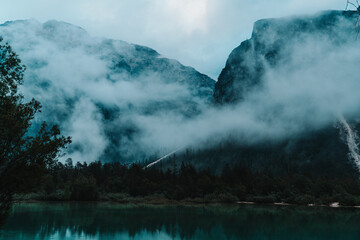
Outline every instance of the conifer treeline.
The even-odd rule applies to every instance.
[[[36,198],[40,200],[54,200],[58,201],[75,200],[85,201],[94,200],[109,200],[126,202],[132,199],[150,199],[155,196],[166,200],[234,203],[238,201],[248,201],[260,203],[266,203],[283,202],[297,204],[328,204],[339,201],[341,205],[360,205],[360,181],[356,179],[317,177],[301,174],[292,174],[277,176],[265,171],[259,172],[250,171],[246,166],[238,165],[233,167],[225,166],[220,174],[215,174],[208,170],[197,170],[190,164],[183,164],[175,165],[165,170],[158,168],[150,168],[146,169],[140,164],[134,164],[127,166],[117,163],[106,163],[94,162],[89,164],[83,163],[72,164],[70,160],[63,164],[59,162],[53,164],[38,181],[26,181],[22,183],[23,188],[18,192],[23,193],[37,193]],[[32,175],[30,179],[36,179]]]

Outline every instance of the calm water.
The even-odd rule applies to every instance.
[[[39,204],[17,204],[12,214],[3,228],[0,232],[0,239],[16,240],[21,239],[130,239],[211,239],[260,239],[315,239],[320,240],[339,239],[343,240],[350,239],[360,239],[360,209],[341,209],[298,207],[246,206],[168,206],[164,207],[152,206],[143,206],[108,204],[80,204],[72,203],[66,204],[43,203]]]

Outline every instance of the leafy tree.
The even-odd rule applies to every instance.
[[[16,54],[8,43],[3,43],[3,39],[0,37],[0,213],[1,219],[5,219],[10,209],[11,205],[12,195],[18,191],[24,189],[24,185],[37,184],[48,166],[52,165],[57,157],[61,149],[65,148],[71,141],[70,137],[61,136],[58,126],[49,127],[44,121],[37,134],[33,134],[28,133],[35,115],[41,108],[41,104],[34,99],[28,102],[24,101],[24,96],[18,92],[18,87],[23,83],[23,79],[25,68]]]

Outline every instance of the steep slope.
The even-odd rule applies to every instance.
[[[243,42],[236,48],[230,54],[225,67],[222,71],[215,86],[214,97],[215,101],[219,103],[229,103],[244,100],[245,95],[262,84],[265,73],[269,68],[273,69],[283,65],[290,61],[295,50],[299,47],[310,38],[312,42],[330,41],[330,44],[334,46],[345,45],[347,42],[356,40],[357,30],[355,24],[358,13],[353,11],[327,11],[311,16],[305,16],[271,19],[265,19],[255,22],[251,38]],[[307,56],[309,60],[311,56]]]
[[[209,103],[212,97],[215,81],[191,68],[184,66],[175,60],[168,59],[163,57],[153,49],[116,40],[96,38],[92,37],[83,29],[64,22],[50,21],[43,24],[33,20],[22,20],[0,24],[0,34],[14,49],[27,67],[22,91],[26,97],[34,97],[42,103],[43,110],[37,121],[45,119],[53,123],[59,124],[63,133],[73,137],[73,143],[69,150],[68,157],[72,157],[74,161],[94,161],[100,159],[106,161],[135,161],[162,148],[162,143],[152,142],[140,142],[138,136],[150,134],[149,126],[154,119],[164,116],[171,116],[179,118],[190,118],[200,113],[205,106]]]
[[[358,120],[360,115],[358,98],[354,97],[359,86],[357,64],[359,60],[358,52],[359,42],[357,38],[358,30],[356,22],[359,13],[352,11],[329,11],[310,16],[298,16],[285,18],[260,20],[255,23],[251,38],[243,42],[232,51],[223,69],[215,86],[214,99],[219,105],[249,105],[249,102],[257,102],[249,106],[263,106],[258,113],[265,121],[273,121],[270,125],[285,129],[289,126],[296,126],[297,132],[287,131],[291,132],[278,141],[263,141],[250,146],[242,144],[224,144],[221,148],[205,150],[204,155],[193,159],[206,157],[212,165],[226,162],[232,164],[236,162],[244,163],[255,171],[267,170],[277,174],[288,172],[291,164],[292,173],[296,172],[335,177],[358,177],[358,144],[357,131],[359,127]]]

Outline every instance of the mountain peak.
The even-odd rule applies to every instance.
[[[313,15],[298,16],[278,18],[263,19],[255,22],[251,38],[242,42],[239,46],[232,51],[228,59],[225,67],[221,73],[215,87],[214,97],[216,102],[221,103],[241,101],[251,89],[256,88],[262,81],[264,69],[269,66],[275,67],[279,61],[284,61],[287,49],[296,43],[306,40],[309,36],[317,41],[329,41],[336,45],[340,45],[345,42],[356,40],[356,32],[355,25],[358,14],[356,11],[324,11]]]

